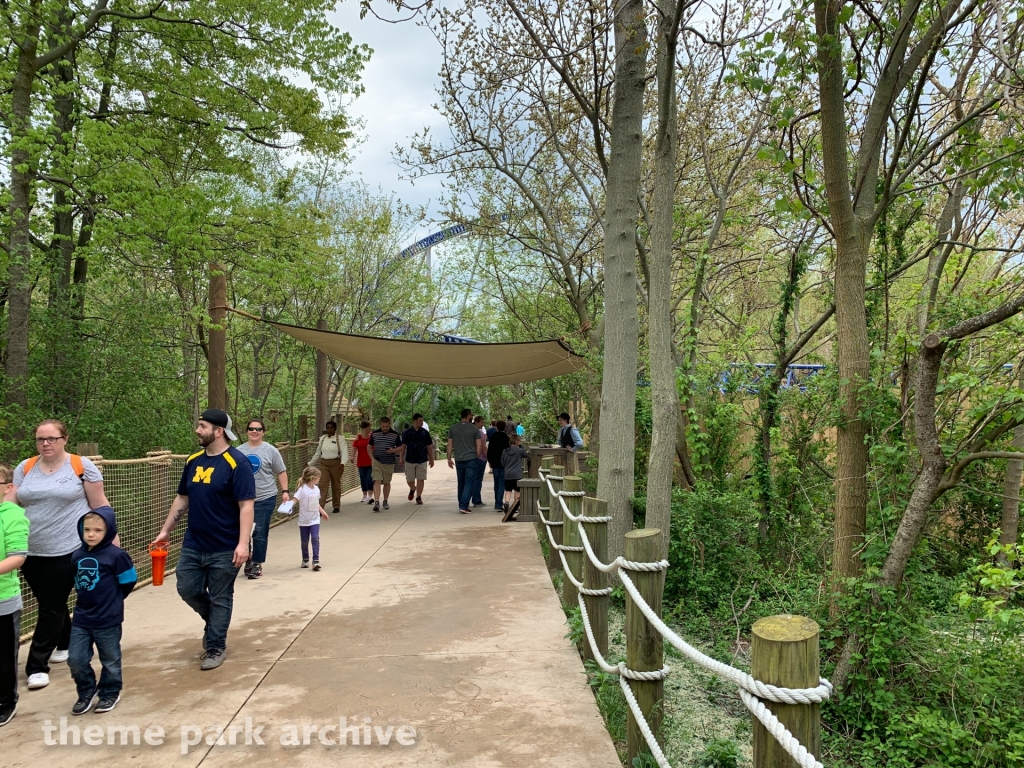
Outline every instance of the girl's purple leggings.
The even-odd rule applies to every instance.
[[[308,547],[310,540],[312,540],[312,560],[319,560],[320,538],[320,523],[308,526],[300,526],[302,560],[309,560]]]

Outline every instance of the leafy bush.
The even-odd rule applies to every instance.
[[[731,739],[716,738],[706,743],[703,751],[697,756],[694,764],[695,768],[738,768],[741,763],[741,755],[738,745]]]
[[[666,575],[665,604],[687,604],[700,611],[713,613],[739,583],[752,581],[757,578],[759,558],[756,547],[758,512],[751,498],[740,492],[721,492],[703,488],[695,492],[676,491],[673,498],[671,539],[668,558],[671,565]]]

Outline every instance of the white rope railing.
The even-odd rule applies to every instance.
[[[611,664],[599,652],[584,600],[584,595],[603,596],[611,593],[612,587],[591,590],[576,578],[566,560],[564,552],[585,552],[590,563],[601,572],[618,576],[624,588],[644,616],[659,633],[689,661],[736,685],[743,703],[801,768],[824,768],[821,764],[778,719],[764,704],[763,700],[789,704],[806,704],[819,703],[829,698],[834,687],[823,677],[816,688],[794,689],[770,685],[757,680],[747,673],[704,654],[685,641],[663,621],[644,599],[626,571],[649,572],[663,571],[670,566],[667,560],[650,563],[632,562],[620,556],[610,563],[602,563],[596,555],[586,533],[584,523],[608,523],[612,518],[574,515],[565,502],[565,497],[582,497],[586,492],[555,490],[550,481],[550,471],[542,467],[540,474],[552,501],[546,508],[537,499],[537,511],[546,531],[550,545],[559,555],[565,576],[577,590],[582,621],[591,652],[599,668],[606,673],[619,675],[621,688],[638,726],[659,768],[671,768],[640,708],[626,680],[661,680],[671,672],[668,666],[656,671],[631,671],[625,663]],[[551,527],[564,525],[564,521],[550,521],[546,515],[556,499],[566,520],[577,526],[583,546],[569,546],[555,542]]]

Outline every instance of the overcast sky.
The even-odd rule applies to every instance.
[[[353,117],[362,117],[365,123],[363,130],[364,143],[358,148],[352,169],[373,187],[396,193],[402,201],[417,206],[426,206],[431,222],[426,222],[416,231],[416,238],[436,231],[441,193],[440,179],[433,177],[412,182],[404,178],[393,158],[395,145],[408,146],[410,137],[427,125],[434,132],[446,133],[445,123],[431,105],[437,100],[435,88],[441,63],[440,48],[431,33],[416,22],[389,24],[370,15],[360,21],[358,0],[342,0],[328,19],[340,29],[349,32],[355,42],[368,44],[375,51],[363,74],[364,93],[354,103],[350,111]],[[387,11],[385,4],[380,3],[380,11]]]

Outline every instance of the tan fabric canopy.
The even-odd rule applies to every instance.
[[[516,343],[443,343],[377,338],[332,332],[266,321],[285,333],[320,350],[332,358],[363,371],[405,381],[433,384],[481,386],[522,383],[571,373],[585,366],[585,360],[574,353],[559,340]]]

